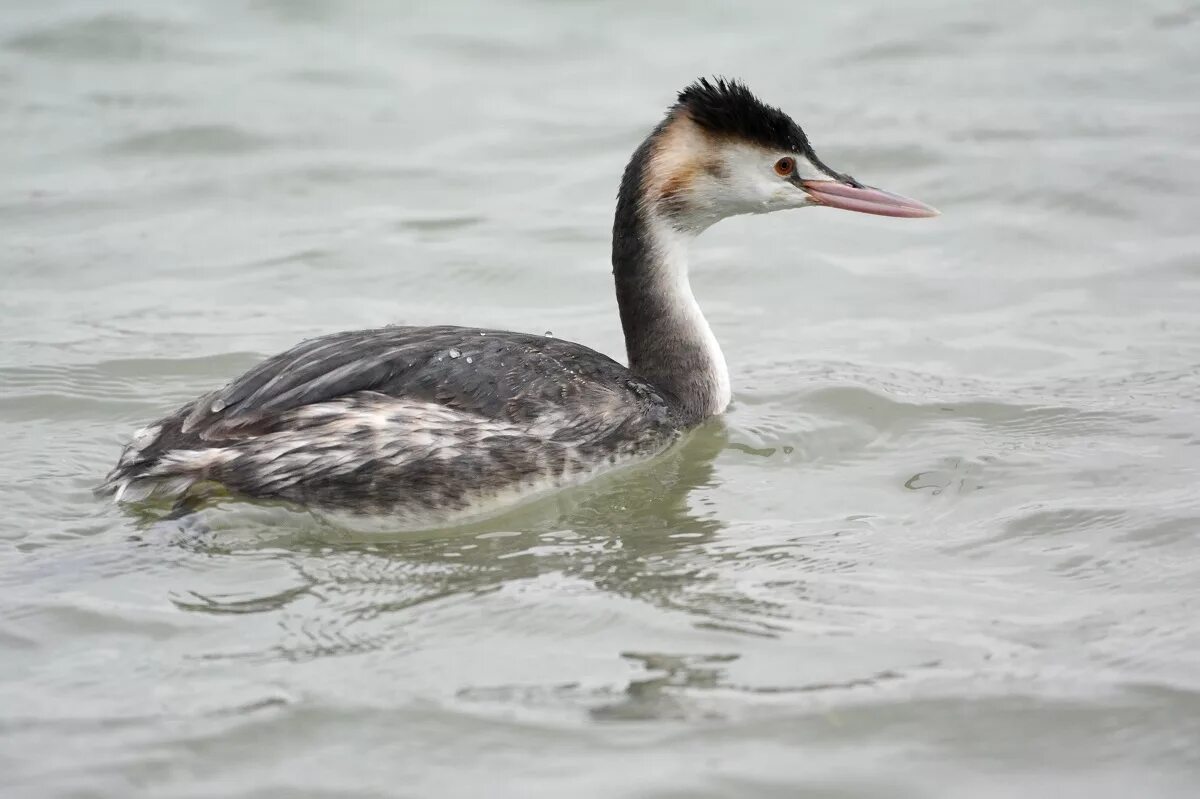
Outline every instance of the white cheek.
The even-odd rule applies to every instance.
[[[730,213],[763,213],[801,207],[812,203],[807,194],[786,180],[775,175],[773,171],[773,161],[762,172],[745,175],[735,185],[730,193],[735,200],[735,207],[730,208]]]
[[[791,184],[781,180],[769,202],[770,207],[766,210],[779,210],[802,207],[812,204],[812,200],[807,193]]]
[[[785,186],[784,181],[756,172],[743,173],[735,179],[732,194],[736,200],[740,211],[753,213],[771,210],[783,199]]]
[[[724,203],[728,214],[762,213],[791,208],[802,207],[811,203],[806,193],[775,173],[774,163],[786,154],[779,154],[748,146],[730,148],[724,163],[726,179],[724,185],[726,195]],[[806,159],[800,158],[797,163],[797,168],[802,176],[807,177],[808,172],[819,173]]]

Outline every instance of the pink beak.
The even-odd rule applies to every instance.
[[[802,180],[801,185],[817,204],[847,210],[892,217],[915,218],[930,217],[940,215],[937,210],[916,200],[871,187],[857,187],[833,180]]]

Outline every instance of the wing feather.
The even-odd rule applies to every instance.
[[[482,422],[506,422],[527,430],[545,428],[541,434],[548,442],[561,435],[576,440],[617,435],[627,426],[671,424],[671,403],[656,389],[608,357],[580,345],[545,336],[461,327],[395,327],[332,334],[308,340],[255,366],[220,389],[188,403],[135,437],[104,485],[111,491],[154,470],[155,465],[175,452],[230,446],[285,429],[298,430],[317,420],[290,412],[352,398],[374,395],[443,407]],[[397,437],[420,431],[396,429]]]

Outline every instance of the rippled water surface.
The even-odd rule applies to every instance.
[[[6,0],[0,22],[0,767],[4,796],[1064,797],[1193,796],[1200,777],[1200,202],[1200,7],[1182,2],[561,3],[416,4],[322,0],[192,3]],[[315,333],[392,323],[460,322],[544,332],[621,354],[607,255],[614,192],[625,158],[685,82],[711,72],[737,75],[797,117],[831,166],[940,206],[943,217],[918,223],[815,210],[722,222],[696,248],[693,283],[732,366],[735,407],[664,458],[476,527],[418,534],[355,535],[271,509],[225,506],[195,523],[153,526],[90,495],[133,428],[271,354]]]

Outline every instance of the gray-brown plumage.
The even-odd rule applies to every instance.
[[[601,468],[666,448],[684,426],[672,403],[659,391],[607,357],[580,345],[544,336],[455,327],[392,327],[317,337],[260,364],[225,387],[195,400],[136,435],[102,488],[130,500],[159,494],[175,497],[208,480],[240,495],[289,501],[357,513],[391,513],[429,521],[472,513],[480,504],[537,489],[570,483]]]
[[[187,506],[214,484],[238,496],[289,501],[323,509],[389,515],[406,524],[439,524],[583,479],[621,463],[656,454],[703,420],[724,411],[730,400],[729,375],[719,346],[689,288],[686,246],[701,231],[726,216],[820,205],[898,216],[928,216],[935,212],[919,203],[866,187],[821,165],[802,130],[783,112],[760,102],[740,82],[701,80],[686,89],[629,161],[621,184],[613,232],[612,267],[630,367],[581,345],[538,335],[458,327],[392,327],[334,334],[304,342],[260,364],[217,391],[204,395],[137,433],[100,489],[122,501],[163,495]]]

